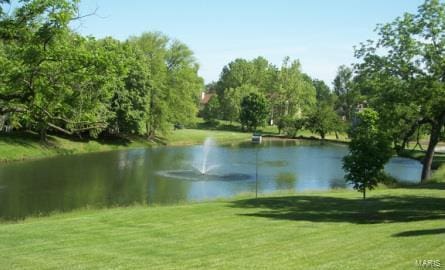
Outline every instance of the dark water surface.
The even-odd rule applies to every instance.
[[[54,212],[62,212],[87,206],[100,207],[125,206],[137,203],[144,204],[166,204],[181,201],[191,201],[230,196],[244,192],[255,191],[256,153],[258,153],[258,186],[261,194],[278,190],[323,190],[346,187],[343,177],[342,158],[347,152],[347,147],[341,145],[294,141],[267,141],[256,147],[248,143],[244,143],[224,146],[212,146],[208,154],[207,168],[212,168],[207,175],[202,175],[192,168],[202,166],[204,146],[164,147],[57,157],[46,159],[5,164],[0,164],[0,220],[17,219],[32,215],[44,215]],[[393,158],[386,167],[387,172],[401,180],[411,182],[419,182],[421,166],[418,161],[402,158]]]

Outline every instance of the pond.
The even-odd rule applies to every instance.
[[[260,145],[253,145],[249,142],[229,145],[215,145],[208,141],[202,145],[175,147],[162,147],[56,157],[45,159],[4,164],[0,164],[0,219],[7,220],[21,219],[28,216],[45,215],[54,212],[62,212],[89,206],[98,207],[126,206],[136,204],[168,204],[186,201],[196,201],[220,197],[226,197],[245,192],[255,192],[257,175],[258,179],[258,189],[260,194],[281,190],[324,190],[347,187],[343,179],[342,158],[347,152],[347,146],[337,144],[290,140],[266,140]],[[419,182],[421,167],[419,162],[408,159],[395,157],[386,165],[386,171],[402,181]]]

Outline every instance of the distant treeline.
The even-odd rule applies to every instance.
[[[246,124],[242,116],[243,109],[242,104],[243,99],[253,93],[262,97],[266,100],[267,115],[259,125],[263,125],[267,122],[278,126],[279,130],[293,137],[299,129],[306,128],[311,130],[324,138],[327,133],[344,131],[347,124],[351,118],[355,109],[362,99],[353,91],[351,82],[352,78],[352,70],[345,66],[340,67],[335,81],[333,90],[322,80],[314,79],[301,71],[301,66],[298,60],[291,60],[288,56],[284,59],[283,64],[278,68],[263,57],[258,57],[252,60],[236,59],[225,66],[218,81],[207,85],[207,94],[212,96],[201,114],[209,122],[219,119],[231,121],[240,121],[247,128],[255,128]]]

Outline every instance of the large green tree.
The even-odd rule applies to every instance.
[[[163,132],[167,131],[169,123],[169,119],[168,104],[166,100],[167,92],[166,88],[167,76],[167,66],[166,64],[168,37],[160,33],[156,32],[154,33],[144,33],[140,36],[135,36],[128,39],[129,43],[137,47],[142,52],[144,56],[142,60],[148,68],[149,72],[149,102],[147,110],[147,116],[145,120],[146,134],[151,139],[155,137],[158,131]]]
[[[204,87],[204,81],[198,74],[199,66],[192,51],[183,43],[177,40],[173,40],[168,48],[166,57],[167,69],[167,93],[166,97],[169,110],[169,121],[172,123],[179,123],[186,124],[191,122],[195,119],[198,109],[198,103],[200,94]]]
[[[145,122],[147,137],[154,138],[158,132],[163,133],[167,132],[172,123],[186,123],[195,117],[197,111],[200,91],[204,88],[202,79],[198,75],[198,65],[191,50],[184,44],[178,41],[172,41],[166,36],[160,33],[155,32],[153,33],[145,33],[137,37],[131,37],[128,42],[139,49],[143,55],[142,61],[147,65],[149,74],[147,90],[149,94],[148,100],[149,100]]]
[[[277,69],[264,58],[262,57],[258,57],[252,60],[236,59],[223,68],[220,78],[215,86],[221,106],[221,115],[223,119],[231,121],[239,118],[239,103],[243,97],[250,93],[252,88],[268,97],[272,95],[276,81]]]
[[[111,104],[111,108],[113,115],[109,120],[109,131],[116,134],[123,133],[140,134],[144,122],[148,117],[148,110],[150,102],[149,73],[149,68],[143,61],[139,61],[144,57],[139,48],[127,42],[123,43],[108,38],[100,42],[106,47],[108,52],[115,55],[113,65],[121,67],[119,74],[121,83],[114,89],[114,93]]]
[[[35,0],[33,1],[23,1],[10,15],[2,14],[0,21],[0,39],[3,53],[0,60],[3,67],[0,72],[1,81],[0,92],[0,100],[2,111],[20,115],[22,124],[40,131],[42,140],[46,140],[46,131],[51,129],[70,134],[90,131],[94,136],[106,127],[106,121],[109,116],[108,104],[115,81],[114,70],[108,65],[107,52],[102,48],[97,46],[94,40],[84,38],[72,32],[69,28],[69,23],[77,18],[77,1],[51,0],[53,1]]]
[[[391,22],[378,27],[378,38],[376,42],[370,41],[362,46],[356,51],[356,55],[361,61],[357,68],[360,75],[367,84],[373,95],[375,108],[383,113],[389,114],[394,113],[396,117],[392,121],[403,121],[403,125],[395,125],[399,130],[399,138],[409,138],[409,133],[413,133],[420,124],[428,127],[430,137],[421,175],[422,181],[426,181],[431,175],[431,166],[434,154],[434,150],[440,139],[440,135],[445,123],[445,4],[437,0],[426,0],[418,9],[417,14],[407,13]]]
[[[199,68],[191,50],[184,44],[175,40],[171,40],[161,33],[146,33],[123,42],[110,38],[98,40],[90,37],[86,38],[69,29],[73,21],[82,18],[78,13],[78,0],[25,0],[11,4],[9,13],[3,12],[5,6],[11,1],[0,1],[0,88],[0,114],[4,120],[6,116],[17,127],[37,131],[41,134],[42,140],[46,140],[47,131],[81,135],[87,132],[93,137],[105,130],[111,133],[141,133],[144,127],[149,138],[168,131],[172,123],[185,123],[194,118],[197,111],[199,93],[203,87],[203,82],[197,73]]]
[[[301,72],[301,66],[298,60],[291,60],[288,56],[284,60],[278,75],[278,85],[275,96],[272,99],[276,109],[275,115],[278,118],[283,116],[300,117],[312,109],[316,102],[316,91],[309,77],[305,76],[305,74]]]

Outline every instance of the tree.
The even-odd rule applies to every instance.
[[[135,46],[127,42],[123,44],[117,41],[108,38],[102,41],[107,48],[107,51],[111,52],[114,50],[116,54],[120,56],[120,63],[114,63],[115,66],[121,66],[122,70],[122,79],[123,83],[120,87],[116,87],[111,103],[111,109],[114,113],[115,117],[110,118],[109,123],[109,128],[112,133],[117,134],[121,133],[140,134],[144,122],[147,118],[150,101],[149,88],[149,73],[148,66],[141,60],[144,56],[142,52]]]
[[[356,56],[362,61],[357,66],[358,73],[362,76],[371,90],[375,106],[378,111],[396,113],[391,122],[402,122],[402,125],[394,125],[397,129],[393,134],[405,142],[416,131],[418,126],[424,125],[428,127],[430,136],[428,147],[424,158],[421,178],[424,183],[431,175],[431,166],[434,155],[434,150],[440,139],[440,135],[445,123],[445,57],[444,52],[445,46],[445,4],[437,0],[426,0],[418,9],[418,14],[411,14],[407,13],[390,23],[378,26],[378,38],[376,42],[370,41],[357,49]]]
[[[3,67],[0,71],[1,82],[0,91],[0,106],[3,112],[8,111],[15,115],[20,115],[20,120],[23,125],[39,131],[42,140],[46,142],[46,134],[48,129],[69,134],[79,134],[88,130],[91,135],[96,135],[107,126],[106,122],[109,115],[108,104],[116,79],[114,69],[108,65],[106,56],[107,52],[98,47],[93,39],[86,39],[72,32],[69,28],[69,23],[77,18],[77,1],[56,0],[52,1],[34,0],[36,1],[24,1],[22,5],[18,6],[11,16],[2,14],[0,22],[0,33],[1,45],[6,53],[2,57]]]
[[[166,59],[167,65],[167,76],[166,89],[167,93],[166,97],[166,101],[168,105],[169,113],[169,117],[168,121],[171,123],[180,123],[185,124],[190,123],[194,120],[198,110],[198,102],[200,94],[204,86],[203,80],[198,74],[199,66],[197,63],[192,51],[182,42],[174,40],[170,45],[167,51]]]
[[[332,104],[335,102],[335,98],[333,94],[330,89],[323,80],[313,79],[312,82],[316,92],[316,99],[317,103],[325,103]]]
[[[241,104],[240,121],[243,127],[247,127],[248,130],[255,130],[259,126],[263,126],[267,117],[268,113],[267,102],[263,94],[256,93],[251,93],[242,99]]]
[[[283,63],[278,75],[278,82],[277,97],[273,99],[275,104],[279,104],[279,108],[275,114],[277,118],[282,116],[301,117],[315,105],[316,99],[316,91],[309,77],[305,76],[305,74],[301,72],[301,66],[298,60],[291,61],[289,57],[286,57],[283,61]]]
[[[366,199],[366,189],[372,190],[378,183],[382,179],[384,166],[388,161],[392,155],[390,141],[386,134],[380,130],[378,123],[379,117],[377,112],[368,108],[357,114],[357,119],[350,132],[351,141],[349,145],[349,154],[343,158],[343,167],[346,172],[345,178],[347,182],[351,182],[356,190],[363,193],[363,199]]]
[[[222,117],[230,122],[240,120],[241,102],[243,98],[251,93],[258,93],[259,91],[257,87],[249,84],[245,84],[234,89],[230,88],[225,91],[225,97],[223,101],[223,105],[221,109],[221,112],[224,117]]]
[[[138,37],[130,37],[127,42],[139,48],[144,56],[142,60],[148,68],[149,72],[149,102],[147,110],[147,116],[145,120],[146,133],[148,138],[151,139],[155,138],[158,131],[162,133],[167,130],[169,117],[168,106],[166,99],[166,90],[167,70],[166,59],[168,39],[165,35],[157,32],[153,33],[144,33]]]
[[[277,125],[280,133],[283,131],[288,137],[292,138],[296,137],[298,131],[304,128],[305,124],[305,119],[301,118],[296,118],[288,116],[284,116],[277,121]]]
[[[146,131],[148,138],[153,138],[157,136],[158,132],[162,134],[166,133],[172,123],[186,123],[195,117],[198,106],[199,94],[203,87],[203,80],[197,75],[198,66],[191,50],[185,45],[178,41],[170,41],[168,37],[160,33],[145,33],[138,37],[132,37],[127,41],[136,47],[142,52],[143,56],[142,60],[148,68],[149,74],[148,90],[149,94],[149,102],[147,110],[147,116],[145,121]]]
[[[351,68],[344,66],[340,66],[338,69],[337,74],[333,82],[334,86],[334,93],[337,97],[336,108],[339,114],[344,117],[347,121],[351,120],[355,109],[358,103],[359,95],[358,91],[353,87],[353,72]]]
[[[236,59],[223,68],[221,75],[215,87],[217,93],[220,101],[223,119],[231,121],[239,118],[239,103],[244,96],[253,91],[262,93],[270,99],[270,95],[274,88],[274,84],[276,81],[276,75],[277,69],[264,58],[262,57],[258,57],[252,60]]]
[[[202,112],[202,116],[204,120],[210,123],[214,122],[219,118],[220,108],[219,101],[217,97],[213,95],[205,106]]]
[[[319,134],[324,141],[326,135],[331,132],[338,132],[342,130],[342,121],[334,110],[331,104],[323,102],[320,102],[313,111],[311,111],[307,117],[306,122],[306,126],[311,132]]]

